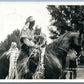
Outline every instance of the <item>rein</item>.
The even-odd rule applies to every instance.
[[[62,50],[67,53],[68,53],[68,51],[60,47],[56,47],[61,50]]]

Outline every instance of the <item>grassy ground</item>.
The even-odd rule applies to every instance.
[[[77,75],[76,79],[84,79],[84,65],[78,65],[77,71]],[[70,75],[69,71],[66,76],[67,79],[69,79]]]
[[[77,74],[77,78],[75,79],[84,79],[84,65],[80,65],[82,66],[78,66]]]

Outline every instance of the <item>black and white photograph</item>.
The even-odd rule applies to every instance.
[[[45,2],[0,2],[0,79],[8,80],[13,79],[27,79],[25,80],[33,79],[37,80],[38,79],[65,79],[63,80],[71,79],[76,79],[74,80],[80,79],[84,79],[84,7],[84,3],[78,4],[68,4],[62,4],[54,2],[50,3]]]

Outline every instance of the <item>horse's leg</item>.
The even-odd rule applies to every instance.
[[[74,63],[75,62],[74,68],[75,68],[73,72],[74,75],[73,76],[75,80],[77,76],[77,69],[76,71],[77,67],[77,64],[75,59]]]
[[[61,79],[66,79],[67,72],[62,71],[62,74],[61,72],[62,75],[58,78]]]
[[[76,79],[77,73],[75,69],[73,72],[73,78]]]
[[[74,71],[70,72],[70,79],[72,79],[73,73],[73,72]]]
[[[58,63],[55,63],[56,67],[55,65],[55,70],[52,66],[54,65],[47,65],[47,63],[45,63],[44,67],[45,65],[44,75],[45,79],[59,79],[60,76],[62,72],[62,68],[61,68],[56,65]],[[50,66],[51,66],[51,67],[50,68]]]

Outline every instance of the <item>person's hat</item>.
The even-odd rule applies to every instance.
[[[35,21],[34,17],[33,16],[29,16],[26,20],[26,22],[30,22]]]

